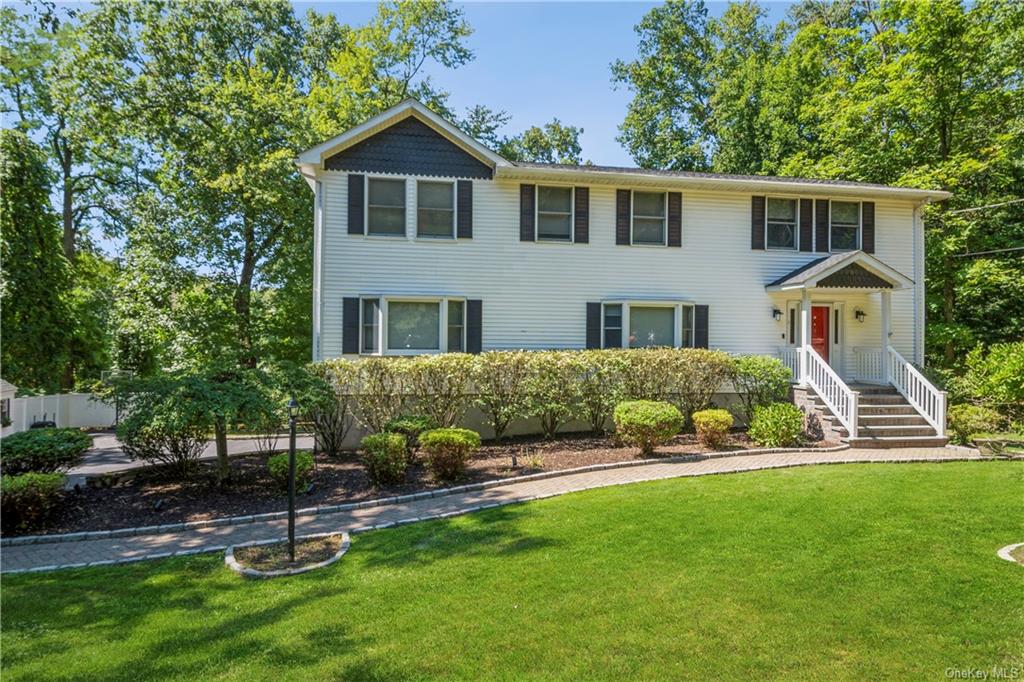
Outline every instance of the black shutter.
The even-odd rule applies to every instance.
[[[466,313],[466,353],[480,354],[482,348],[482,300],[467,300]]]
[[[693,344],[695,348],[708,348],[709,344],[709,333],[708,329],[709,313],[709,307],[706,305],[696,305],[694,313],[694,335]]]
[[[799,208],[799,247],[800,251],[807,252],[813,251],[813,227],[814,223],[813,208],[813,201],[810,199],[800,199]]]
[[[586,305],[586,348],[589,349],[601,348],[602,312],[602,304],[599,302],[588,302]]]
[[[766,197],[762,196],[752,196],[751,213],[751,250],[765,250],[765,221]]]
[[[829,222],[829,200],[815,200],[815,251],[827,253],[829,250],[829,237],[830,233]]]
[[[589,243],[589,187],[576,187],[574,190],[574,243]]]
[[[627,245],[631,244],[630,235],[630,190],[616,190],[616,245]]]
[[[681,247],[681,193],[677,192],[669,192],[668,197],[667,245],[668,247]]]
[[[862,202],[862,227],[861,246],[863,251],[867,253],[874,253],[875,249],[875,206],[874,202]]]
[[[535,241],[535,185],[525,184],[520,184],[520,241]]]
[[[471,239],[473,235],[473,184],[471,180],[458,180],[457,185],[457,238]]]
[[[342,352],[345,354],[359,354],[360,320],[360,299],[357,297],[343,297],[342,325],[343,327],[342,342]]]
[[[360,174],[348,174],[348,234],[364,234],[364,189],[365,187],[364,176]]]

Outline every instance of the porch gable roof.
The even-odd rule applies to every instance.
[[[877,291],[911,288],[914,284],[912,280],[874,256],[858,250],[833,255],[809,262],[766,285],[767,291],[782,291],[817,288],[842,288]]]

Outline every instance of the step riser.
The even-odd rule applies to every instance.
[[[923,438],[900,438],[884,439],[864,438],[848,439],[847,443],[852,447],[860,448],[883,449],[917,447],[944,447],[948,442],[948,438],[937,437]]]
[[[873,406],[869,405],[861,405],[858,413],[861,417],[870,416],[898,416],[900,415],[913,416],[918,414],[917,410],[911,406],[907,405]]]
[[[935,436],[935,431],[930,426],[916,427],[885,427],[881,428],[865,427],[858,426],[858,436],[862,438],[890,438],[913,437],[931,437]],[[847,437],[849,432],[844,428],[837,429],[843,438]]]
[[[893,416],[885,415],[869,415],[859,414],[858,419],[858,424],[865,427],[882,426],[900,426],[905,427],[930,426],[924,418],[918,415],[897,415]],[[822,417],[822,418],[835,424],[839,422],[838,417],[831,415]]]
[[[913,407],[901,396],[860,396],[858,403],[861,408],[879,409],[898,408],[907,408],[913,411]],[[824,408],[826,403],[819,397],[815,395],[813,402],[816,406]]]

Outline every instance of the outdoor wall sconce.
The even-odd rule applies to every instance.
[[[781,310],[777,307],[773,307],[772,312],[772,316],[775,321],[780,321],[783,315]]]
[[[861,309],[855,309],[854,315],[856,319],[859,323],[863,323],[866,317],[866,313]]]

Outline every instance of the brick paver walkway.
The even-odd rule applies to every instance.
[[[592,488],[669,478],[770,469],[804,465],[857,462],[901,462],[979,459],[979,455],[946,448],[914,448],[889,450],[849,449],[835,452],[744,455],[684,462],[670,462],[579,473],[418,500],[412,502],[297,518],[297,533],[304,534],[345,530],[353,532],[447,515],[455,515],[488,507],[563,494]],[[1,571],[49,570],[70,565],[100,565],[118,562],[222,550],[228,545],[282,537],[288,532],[286,519],[203,528],[175,533],[7,546],[0,553]]]

